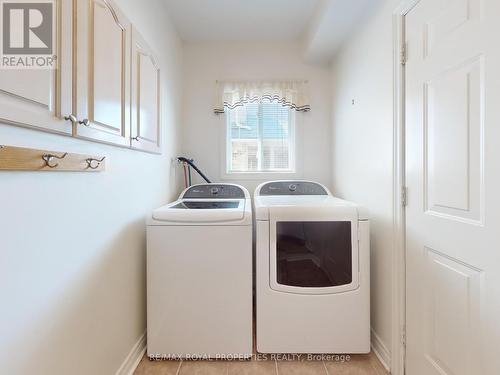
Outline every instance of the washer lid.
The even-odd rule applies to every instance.
[[[183,223],[192,223],[223,222],[240,221],[244,219],[246,214],[245,205],[245,199],[181,199],[153,211],[152,218],[159,221]]]

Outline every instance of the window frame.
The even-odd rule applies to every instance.
[[[301,173],[301,166],[298,162],[301,158],[301,146],[298,141],[302,138],[298,134],[300,129],[299,125],[301,113],[290,108],[289,112],[291,116],[290,129],[289,146],[291,151],[289,163],[292,168],[285,170],[243,171],[234,171],[230,170],[230,165],[232,158],[231,140],[229,130],[229,112],[226,110],[221,118],[222,137],[221,158],[221,179],[231,180],[238,179],[256,180],[277,178],[278,179],[295,178],[300,177]],[[263,134],[260,130],[262,125],[259,121],[259,134]],[[263,140],[259,138],[259,148]],[[258,110],[261,111],[260,105]]]

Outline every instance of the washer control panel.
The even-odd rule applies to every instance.
[[[232,199],[244,199],[245,195],[244,191],[238,186],[221,184],[208,184],[204,185],[196,185],[189,188],[184,194],[181,198],[203,198]]]
[[[261,187],[260,194],[261,196],[274,195],[328,195],[328,192],[319,184],[313,182],[305,181],[278,181],[272,182],[266,184]]]

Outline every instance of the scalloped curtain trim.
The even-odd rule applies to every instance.
[[[225,109],[232,109],[250,103],[259,102],[264,100],[281,103],[284,106],[302,112],[306,112],[310,111],[310,107],[307,89],[309,84],[305,81],[254,82],[247,81],[241,82],[224,82],[218,81],[216,91],[214,113],[219,114],[224,113]]]

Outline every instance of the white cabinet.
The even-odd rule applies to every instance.
[[[11,70],[0,69],[0,123],[31,127],[81,138],[160,154],[161,125],[160,112],[160,70],[151,50],[136,30],[132,31],[132,25],[112,0],[55,0],[55,23],[56,37],[54,42],[57,59],[57,69],[34,70]]]
[[[72,1],[62,0],[56,2],[54,14],[56,22],[54,22],[55,32],[54,54],[57,55],[57,69],[0,69],[0,122],[17,125],[43,129],[49,131],[72,135],[72,122],[63,119],[72,113],[72,40],[64,36],[72,34]]]
[[[75,129],[75,136],[125,146],[130,145],[130,62],[131,24],[119,10],[114,3],[109,0],[78,0],[77,5],[76,18],[77,22],[76,39],[76,60],[74,69],[76,70],[76,107],[75,114],[78,120]]]
[[[146,151],[160,153],[160,147],[161,132],[160,121],[160,72],[156,61],[151,50],[147,44],[137,31],[133,28],[132,37],[132,78],[131,83],[132,91],[131,95],[132,101],[131,136],[131,147]]]

